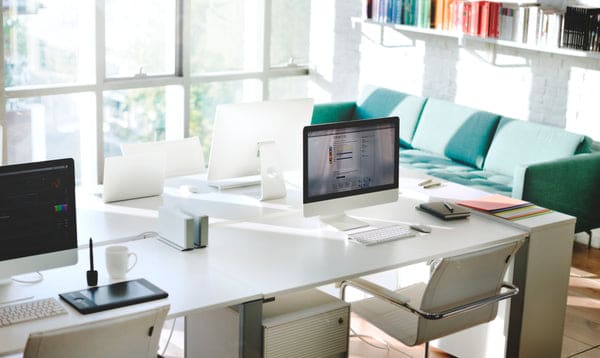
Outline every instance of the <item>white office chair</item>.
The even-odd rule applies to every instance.
[[[154,142],[134,143],[121,143],[121,151],[124,157],[133,154],[141,154],[155,152],[164,153],[166,159],[165,172],[166,177],[180,176],[201,173],[206,170],[205,162],[202,147],[198,137],[191,137],[178,140],[174,140]]]
[[[498,302],[518,294],[518,288],[503,280],[511,258],[523,242],[512,242],[469,253],[442,259],[437,263],[427,284],[419,283],[394,291],[389,290],[363,279],[354,279],[341,282],[341,296],[344,300],[346,286],[352,286],[374,296],[351,304],[351,310],[389,335],[409,346],[425,343],[425,357],[428,357],[428,342],[435,339],[493,320],[497,313]]]
[[[157,357],[158,343],[165,318],[169,309],[169,304],[155,309],[91,323],[44,332],[30,333],[23,356],[25,358],[79,358],[84,357],[89,358],[124,357]]]

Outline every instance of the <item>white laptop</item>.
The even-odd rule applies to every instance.
[[[183,138],[185,139],[152,142],[134,143],[121,143],[121,151],[124,156],[154,152],[164,153],[166,157],[165,170],[165,176],[170,177],[202,173],[206,170],[202,146],[198,137]]]
[[[162,194],[163,190],[165,175],[165,157],[164,153],[149,153],[110,157],[105,158],[104,166],[103,195],[103,202],[109,202],[159,195]]]

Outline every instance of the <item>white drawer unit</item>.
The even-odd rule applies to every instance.
[[[263,358],[282,358],[301,357],[305,358],[342,357],[347,357],[349,333],[349,304],[316,289],[312,289],[295,293],[277,296],[273,302],[263,304]]]

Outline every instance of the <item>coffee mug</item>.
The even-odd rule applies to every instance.
[[[110,279],[120,279],[125,278],[126,274],[136,265],[137,261],[137,255],[133,252],[129,251],[128,247],[119,245],[114,245],[106,248],[105,256],[106,262],[106,266]],[[133,263],[129,266],[130,257],[133,257],[134,259]]]

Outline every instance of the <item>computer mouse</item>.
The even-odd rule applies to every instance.
[[[432,229],[430,226],[422,224],[414,224],[410,225],[410,228],[419,232],[425,233],[429,233],[433,230]]]
[[[180,188],[180,190],[185,191],[191,193],[199,193],[200,191],[198,187],[190,185],[181,185]]]

